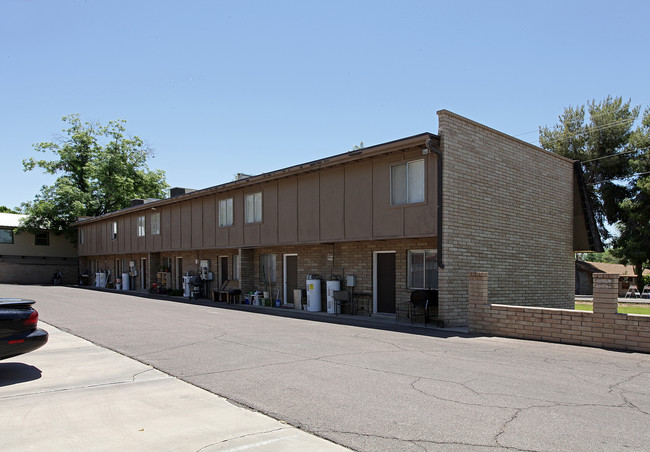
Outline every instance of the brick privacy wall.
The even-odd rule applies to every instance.
[[[394,251],[396,258],[396,303],[404,303],[408,301],[411,290],[408,286],[408,270],[407,259],[409,250],[436,249],[436,238],[423,238],[421,239],[403,239],[292,246],[264,247],[252,249],[223,249],[176,252],[161,252],[159,260],[162,265],[166,265],[168,258],[172,258],[172,278],[175,278],[176,257],[181,257],[183,261],[182,273],[199,271],[195,260],[209,259],[211,271],[215,272],[215,279],[211,284],[211,290],[216,289],[218,268],[217,259],[222,256],[228,256],[228,275],[232,278],[232,256],[236,254],[240,255],[240,279],[238,283],[232,282],[229,288],[240,288],[244,294],[256,290],[264,291],[264,284],[260,277],[260,254],[274,254],[276,258],[276,281],[269,286],[273,299],[280,291],[280,299],[284,299],[284,254],[297,254],[298,276],[299,288],[304,289],[308,274],[317,274],[322,277],[323,285],[321,292],[323,310],[326,310],[326,292],[324,287],[325,281],[334,277],[343,279],[342,289],[346,289],[344,276],[351,275],[356,276],[355,292],[373,292],[373,253],[377,251]],[[131,254],[125,255],[90,256],[82,258],[82,268],[90,268],[90,260],[99,261],[100,268],[113,268],[114,259],[122,259],[128,264],[128,260],[136,260],[138,267],[141,258],[146,257],[151,264],[152,260],[148,254]],[[159,269],[151,267],[147,274],[149,283],[153,282]],[[176,289],[176,280],[172,286]],[[139,288],[139,280],[135,286]]]
[[[67,285],[76,285],[79,281],[79,277],[78,264],[76,260],[72,260],[70,263],[62,264],[59,263],[55,264],[46,263],[42,264],[22,264],[16,263],[0,262],[0,283],[5,284],[46,284],[50,282],[57,270],[61,272],[62,276],[62,284]]]
[[[472,272],[469,277],[469,301],[470,305],[469,322],[469,331],[473,333],[552,342],[650,353],[650,316],[626,314],[617,313],[618,280],[619,274],[594,274],[594,289],[593,312],[562,309],[523,307],[488,303],[488,275],[484,272]]]
[[[466,325],[468,321],[468,297],[467,274],[474,271],[489,271],[491,276],[489,284],[490,298],[504,304],[572,308],[575,285],[573,245],[573,162],[444,110],[438,112],[443,166],[443,185],[442,244],[444,269],[439,272],[440,301],[439,312],[446,326]]]

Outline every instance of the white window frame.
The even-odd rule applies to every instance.
[[[117,239],[118,229],[118,225],[117,221],[113,221],[111,225],[111,238],[112,240],[116,240]]]
[[[155,212],[151,214],[151,234],[154,235],[160,235],[160,212]]]
[[[247,224],[256,223],[261,223],[263,218],[262,213],[262,191],[254,193],[248,194],[245,197],[245,220]]]
[[[219,227],[228,227],[233,225],[233,198],[228,198],[219,201]]]
[[[143,216],[139,216],[137,219],[137,236],[140,237],[144,237],[146,233],[146,222],[144,214]]]
[[[407,267],[408,285],[409,289],[438,289],[438,284],[436,276],[437,270],[436,260],[437,254],[437,250],[433,249],[419,249],[417,250],[409,250],[407,258]],[[418,287],[414,286],[412,274],[414,270],[412,268],[413,263],[412,258],[415,255],[421,255],[423,259],[421,278],[425,287]],[[431,280],[427,281],[427,257],[433,260],[433,269],[431,269],[432,274],[430,276]]]
[[[424,159],[419,159],[390,166],[390,178],[391,188],[390,192],[391,200],[391,205],[403,205],[408,204],[421,203],[426,201],[426,165]],[[395,170],[402,167],[406,170],[406,174],[404,178],[405,187],[397,187],[395,179]],[[415,191],[412,187],[415,177],[422,177],[421,190]],[[400,188],[406,193],[406,200],[396,200],[396,188]],[[416,169],[416,165],[421,166],[421,168]]]

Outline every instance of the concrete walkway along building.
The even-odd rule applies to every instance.
[[[172,189],[169,200],[141,200],[126,209],[78,222],[80,267],[91,274],[107,269],[115,276],[130,272],[130,289],[144,290],[160,278],[171,288],[181,288],[183,274],[211,273],[212,279],[206,281],[206,289],[235,288],[245,293],[262,289],[286,305],[294,303],[294,289],[305,289],[307,279],[323,280],[320,309],[326,310],[325,280],[339,280],[342,288],[367,295],[371,314],[391,314],[417,289],[437,289],[439,294],[439,323],[444,326],[468,325],[468,273],[490,271],[490,299],[506,304],[572,308],[574,301],[574,251],[600,251],[602,247],[583,184],[581,165],[443,109],[439,114],[439,133],[425,133],[253,176],[240,176],[237,180],[201,190]]]

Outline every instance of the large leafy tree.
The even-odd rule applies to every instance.
[[[585,106],[576,107],[568,106],[559,118],[559,123],[551,127],[540,127],[540,144],[544,148],[568,158],[582,162],[587,189],[594,203],[594,212],[601,236],[605,238],[611,237],[605,224],[614,224],[622,219],[620,203],[632,195],[632,184],[620,183],[634,173],[629,160],[639,152],[630,142],[633,132],[634,123],[639,114],[639,108],[630,106],[630,101],[624,102],[621,97],[613,98],[609,96],[601,102],[591,101]]]
[[[614,254],[620,258],[623,263],[631,263],[635,268],[635,274],[642,275],[643,268],[650,268],[650,109],[646,109],[641,125],[632,135],[630,141],[631,146],[637,151],[635,157],[630,160],[630,166],[634,172],[631,178],[633,194],[621,203],[621,220],[619,224],[620,236],[614,241],[615,247]]]
[[[29,171],[40,168],[47,173],[58,176],[53,185],[43,186],[32,202],[22,203],[22,209],[28,216],[23,228],[32,231],[45,229],[63,233],[75,242],[76,236],[72,223],[82,216],[96,216],[128,207],[133,198],[163,198],[167,187],[164,170],[149,170],[147,162],[152,153],[140,138],[127,136],[124,120],[111,121],[105,126],[98,123],[83,122],[77,114],[62,117],[68,128],[62,131],[66,134],[55,142],[42,142],[34,145],[35,151],[55,155],[52,160],[31,158],[23,160],[24,170]]]

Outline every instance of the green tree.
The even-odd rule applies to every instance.
[[[0,213],[17,213],[17,212],[5,206],[0,206]]]
[[[46,229],[66,234],[71,240],[76,241],[76,232],[70,225],[82,216],[96,216],[128,207],[133,198],[163,198],[168,187],[165,178],[163,170],[149,170],[146,160],[153,155],[140,138],[126,136],[125,120],[110,121],[105,127],[98,123],[82,122],[78,114],[62,117],[68,128],[63,130],[66,135],[56,142],[43,142],[33,145],[37,152],[55,154],[52,160],[30,158],[23,160],[24,171],[30,171],[40,167],[46,173],[59,176],[53,185],[43,186],[32,202],[22,204],[22,209],[28,216],[22,228],[33,231]]]
[[[632,194],[621,203],[621,218],[619,224],[620,235],[615,241],[615,255],[620,258],[622,263],[634,265],[636,275],[642,275],[643,268],[650,268],[650,109],[645,110],[641,124],[633,133],[630,140],[630,145],[637,151],[634,158],[629,161],[633,172],[632,179]]]
[[[602,238],[609,238],[609,233],[606,228],[607,223],[614,224],[622,219],[620,204],[633,193],[631,185],[617,182],[630,176],[633,172],[629,159],[637,154],[638,149],[631,144],[634,123],[639,114],[639,108],[630,106],[631,101],[623,102],[621,97],[613,98],[609,96],[601,102],[591,101],[585,106],[576,107],[568,106],[559,118],[559,123],[552,127],[540,127],[540,143],[543,148],[571,159],[583,162],[585,181],[589,193],[595,202],[594,212]]]
[[[581,254],[582,260],[592,262],[615,263],[619,263],[620,259],[613,254],[613,251],[610,247],[601,253],[587,253]]]

